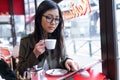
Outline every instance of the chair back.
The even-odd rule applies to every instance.
[[[7,63],[8,63],[9,66],[11,66],[12,61],[12,57],[10,52],[8,48],[4,47],[6,48],[1,47],[0,49],[0,53],[2,57],[3,55],[2,59]]]

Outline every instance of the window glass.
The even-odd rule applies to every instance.
[[[68,0],[64,0],[60,2],[59,5],[62,11],[64,20],[65,21],[64,28],[64,33],[65,41],[67,52],[71,57],[79,62],[81,66],[88,65],[94,62],[95,61],[99,61],[97,60],[101,59],[101,50],[100,33],[100,28],[99,7],[99,1],[97,0],[70,0],[68,3]],[[101,64],[97,64],[95,69],[97,69],[94,71],[102,71],[101,68]]]
[[[12,36],[11,33],[11,25],[9,24],[1,24],[0,27],[0,43],[2,44],[9,45],[11,36]],[[7,35],[6,33],[7,31]],[[1,45],[1,47],[2,47],[2,46]]]
[[[11,30],[11,25],[9,24],[10,22],[10,15],[7,13],[4,14],[3,12],[1,15],[0,13],[0,47],[10,47],[11,49],[12,44],[11,43],[11,39],[12,35]],[[6,34],[6,32],[7,32],[7,33]]]
[[[26,34],[32,33],[30,32],[33,32],[34,28],[34,22],[35,8],[35,4],[34,0],[29,0],[24,2],[25,4],[25,20],[26,24],[25,22],[26,26],[25,24]]]
[[[20,41],[20,40],[24,35],[25,37],[26,32],[25,34],[25,19],[24,15],[15,15],[14,18],[15,22],[15,26],[16,36],[16,43],[17,41],[16,45],[19,45]]]
[[[0,41],[1,47],[8,46],[6,47],[11,47],[12,49],[13,43],[12,29],[12,25],[8,22],[10,22],[10,16],[3,16],[5,17],[1,16],[0,17],[1,17],[1,21],[0,22],[1,22],[0,27]],[[15,23],[14,21],[15,25],[14,23],[15,28],[16,40],[17,43],[15,44],[19,44],[21,37],[23,37],[25,34],[25,29],[24,25],[25,27],[25,22],[24,15],[14,15],[14,19]]]

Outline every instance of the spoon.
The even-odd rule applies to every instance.
[[[53,69],[50,74],[53,74],[55,70],[56,69]]]

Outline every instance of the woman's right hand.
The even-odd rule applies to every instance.
[[[37,57],[45,52],[45,47],[44,40],[40,40],[35,46],[33,52],[35,55]]]

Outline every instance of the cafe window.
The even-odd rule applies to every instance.
[[[43,0],[24,0],[25,7],[24,5],[25,9],[25,24],[26,34],[32,33],[34,30],[34,19],[35,11],[38,6]]]
[[[64,0],[60,2],[59,5],[62,11],[64,20],[64,35],[65,41],[67,52],[69,55],[80,63],[80,66],[85,66],[95,62],[101,59],[101,49],[100,32],[100,25],[99,8],[99,1],[91,0],[73,0],[75,1],[71,0],[69,2],[66,0]],[[97,64],[99,65],[94,66],[95,70],[100,72],[102,71],[101,67],[102,68],[101,64]]]
[[[120,0],[114,0],[116,1],[110,0],[66,0],[62,0],[58,3],[62,11],[64,19],[64,28],[63,33],[64,31],[64,36],[67,52],[69,55],[80,63],[80,66],[85,66],[90,64],[94,62],[100,60],[98,59],[102,59],[104,60],[102,64],[98,64],[92,68],[94,68],[94,71],[100,71],[106,74],[107,77],[113,79],[113,80],[116,78],[116,74],[115,59],[114,61],[115,56],[115,52],[116,46],[114,42],[115,39],[113,30],[115,25],[113,25],[112,17],[113,17],[114,10],[111,10],[113,4],[112,4],[114,1],[116,23],[117,29],[117,35],[118,51],[117,61],[120,65],[120,58],[119,60],[120,54],[119,56],[120,48],[119,50],[120,45],[119,38],[120,28],[119,30],[120,25],[119,21],[120,21],[119,17],[120,9]],[[34,22],[35,6],[38,6],[41,1],[44,1],[42,0],[24,0],[24,4],[25,14],[23,15],[14,15],[15,25],[17,40],[18,44],[20,39],[20,38],[27,34],[31,33],[34,29]],[[3,25],[1,22],[1,20],[5,20],[0,18],[0,42],[5,43],[9,43],[10,45],[12,38],[8,38],[11,37],[12,37],[12,31],[11,30],[12,28],[10,24],[5,22]],[[119,78],[120,74],[119,64],[117,68],[118,72],[119,71],[117,75]],[[11,34],[5,34],[6,31]],[[9,19],[7,18],[5,19],[7,20]],[[7,42],[4,41],[8,40],[7,41]],[[36,2],[37,4],[34,3]],[[18,8],[21,9],[23,8]]]

